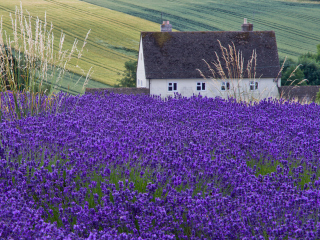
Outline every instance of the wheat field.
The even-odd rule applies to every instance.
[[[47,22],[53,22],[55,41],[54,46],[56,50],[59,48],[59,40],[62,30],[65,35],[64,48],[71,49],[75,39],[79,39],[79,47],[80,49],[88,31],[91,29],[83,54],[80,60],[74,59],[67,69],[72,72],[68,78],[67,82],[63,83],[62,90],[67,90],[67,88],[75,83],[78,78],[78,74],[86,74],[92,66],[93,72],[91,76],[92,80],[87,87],[106,87],[114,85],[120,77],[118,74],[124,70],[124,63],[129,60],[135,60],[138,52],[139,44],[140,31],[158,31],[160,25],[155,23],[122,13],[104,8],[84,2],[76,0],[21,0],[25,16],[28,11],[34,20],[38,16],[43,22],[46,13]],[[3,21],[3,28],[10,34],[12,30],[9,14],[14,14],[16,6],[20,7],[20,0],[1,0],[0,7],[0,15]],[[73,93],[77,93],[78,89],[75,89]]]

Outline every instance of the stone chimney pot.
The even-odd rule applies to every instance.
[[[169,21],[163,21],[163,22],[160,27],[161,32],[172,32],[172,26]]]
[[[253,31],[253,24],[247,22],[247,18],[244,18],[244,22],[241,27],[242,29],[242,31]]]

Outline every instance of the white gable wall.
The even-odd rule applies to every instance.
[[[222,80],[206,80],[202,78],[197,79],[150,79],[150,95],[161,95],[164,99],[165,97],[174,96],[174,92],[168,92],[168,82],[177,83],[177,92],[183,96],[190,97],[194,94],[198,96],[199,92],[202,96],[213,97],[219,96],[223,98],[227,98],[235,94],[239,97],[239,93],[238,89],[240,89],[241,96],[247,99],[243,100],[262,99],[270,97],[278,98],[279,94],[277,84],[272,78],[268,78],[257,80],[258,84],[258,90],[250,90],[250,82],[253,79],[244,79],[240,81],[230,81],[230,90],[221,91]],[[206,91],[197,91],[197,82],[206,82]]]
[[[147,83],[145,72],[145,66],[144,62],[143,49],[142,41],[140,38],[140,43],[139,52],[137,68],[136,79],[136,85],[138,88],[145,87],[149,88],[149,83]]]

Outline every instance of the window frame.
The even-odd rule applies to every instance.
[[[221,91],[231,90],[230,89],[230,82],[228,81],[222,81],[221,84]],[[224,90],[223,88],[224,86]]]
[[[167,89],[168,92],[177,92],[178,90],[178,86],[177,88],[178,83],[176,82],[168,82]],[[170,86],[172,89],[173,90],[169,90]],[[176,88],[176,89],[173,88],[177,87]],[[171,87],[170,85],[171,83]]]
[[[199,91],[206,91],[206,82],[197,82],[196,85],[196,90]],[[198,90],[198,87],[200,87],[200,90]]]
[[[259,85],[258,81],[250,81],[249,83],[249,87],[250,91],[254,91],[259,89]]]

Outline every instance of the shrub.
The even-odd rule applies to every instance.
[[[117,87],[136,87],[136,77],[137,65],[137,61],[133,61],[132,60],[125,62],[125,70],[123,74],[122,73],[123,78],[117,81],[120,82],[114,86]]]

